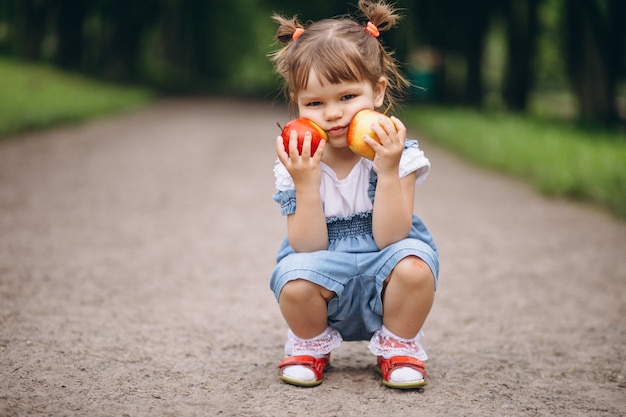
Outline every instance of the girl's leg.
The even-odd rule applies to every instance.
[[[334,295],[334,293],[314,283],[301,279],[288,282],[281,291],[279,298],[279,305],[283,316],[287,324],[291,330],[298,338],[309,339],[319,335],[327,328],[327,306],[328,302]]]
[[[421,329],[429,313],[433,303],[435,291],[434,284],[434,277],[428,265],[416,256],[409,256],[400,261],[386,280],[383,295],[383,325],[394,334],[402,338],[411,339],[415,337]]]
[[[318,385],[321,381],[324,364],[328,364],[329,353],[341,343],[342,339],[339,333],[327,325],[327,303],[333,297],[334,293],[316,284],[303,280],[295,280],[287,283],[283,288],[279,297],[279,305],[282,313],[289,327],[288,338],[285,348],[285,353],[295,359],[302,356],[307,358],[307,364],[293,364],[288,357],[279,364],[281,371],[281,379],[292,384],[304,386],[311,386]],[[312,369],[319,365],[318,374]],[[321,365],[315,362],[322,359]],[[318,358],[314,361],[311,357]]]
[[[382,298],[383,302],[383,326],[374,333],[369,345],[370,350],[379,357],[379,368],[383,369],[384,384],[396,388],[413,388],[425,384],[425,368],[421,361],[427,358],[420,342],[422,335],[420,331],[432,306],[434,299],[434,277],[428,265],[414,255],[403,259],[398,263],[390,275],[385,281]]]

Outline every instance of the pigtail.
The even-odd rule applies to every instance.
[[[380,31],[387,31],[396,25],[400,19],[400,15],[397,13],[397,9],[392,5],[384,2],[385,1],[360,0],[358,4],[359,9],[367,19],[370,22]]]
[[[295,16],[291,18],[287,18],[278,14],[274,13],[271,18],[279,25],[276,32],[276,40],[284,46],[268,55],[274,66],[275,72],[288,82],[284,86],[283,91],[288,99],[289,93],[290,67],[287,57],[293,44],[304,31],[303,27]]]
[[[283,44],[287,44],[296,39],[301,34],[304,29],[295,16],[289,19],[284,17],[277,14],[273,14],[272,19],[279,24],[276,34],[276,38],[279,42]]]
[[[364,29],[367,34],[377,40],[381,67],[387,78],[388,84],[386,91],[386,95],[385,104],[390,108],[400,99],[404,92],[411,84],[403,74],[398,70],[398,65],[391,52],[387,51],[378,39],[378,32],[387,31],[396,25],[401,18],[396,8],[392,5],[382,0],[359,0],[358,7],[368,21]]]

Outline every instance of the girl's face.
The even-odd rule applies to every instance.
[[[365,109],[375,109],[383,105],[386,79],[382,78],[373,86],[368,82],[341,82],[334,85],[327,81],[323,83],[319,80],[314,71],[310,72],[307,88],[300,90],[295,98],[299,112],[299,116],[313,121],[328,133],[328,145],[335,148],[342,148],[347,146],[347,133],[349,124],[358,111]]]

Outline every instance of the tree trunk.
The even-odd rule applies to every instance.
[[[608,125],[616,123],[618,119],[615,102],[616,88],[616,81],[621,63],[621,50],[623,43],[623,28],[625,7],[623,0],[614,0],[609,2],[606,12],[602,11],[598,1],[588,0],[570,0],[565,3],[566,20],[565,24],[566,34],[568,42],[567,51],[568,72],[580,106],[580,116],[583,120]]]
[[[467,38],[464,52],[467,64],[466,85],[466,95],[465,99],[469,105],[476,107],[480,107],[484,96],[482,72],[484,50],[485,48],[485,38],[489,24],[489,9],[485,7],[482,13],[478,13],[474,15],[472,25],[467,25]]]
[[[17,50],[19,55],[22,59],[34,61],[41,58],[41,49],[47,21],[49,14],[49,9],[48,2],[35,0],[21,0],[15,1],[16,7],[16,13],[15,17],[17,29],[16,32],[17,42]]]
[[[504,101],[509,109],[520,112],[526,110],[529,91],[532,84],[532,61],[535,55],[538,30],[538,7],[541,0],[521,0],[513,2],[505,2],[506,12],[508,53],[505,73],[503,93]]]
[[[63,0],[58,2],[57,22],[58,50],[57,48],[56,59],[57,64],[65,68],[74,69],[81,69],[81,65],[83,56],[84,38],[83,27],[88,5],[84,0]]]
[[[123,0],[109,0],[104,11],[108,15],[107,28],[110,33],[110,38],[105,49],[104,63],[106,67],[106,73],[115,79],[128,80],[138,79],[139,75],[142,37],[147,26],[152,23],[159,12],[159,3],[153,0],[144,0],[140,2]]]

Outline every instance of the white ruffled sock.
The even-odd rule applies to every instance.
[[[421,331],[412,339],[401,338],[390,331],[384,325],[375,332],[370,341],[368,347],[373,354],[388,359],[394,356],[411,356],[423,361],[427,360],[427,356],[425,351],[420,342],[423,337],[423,332]],[[420,372],[414,369],[406,367],[402,367],[392,371],[389,377],[390,382],[398,383],[403,382],[419,381],[424,379],[424,375]]]
[[[321,358],[329,354],[335,348],[339,347],[342,341],[342,337],[337,330],[331,327],[327,327],[321,334],[310,339],[304,339],[297,337],[289,328],[287,341],[285,345],[285,355],[292,356],[309,355],[317,358]],[[282,373],[285,376],[294,379],[311,382],[316,380],[315,375],[311,369],[302,365],[294,365],[283,368]]]

